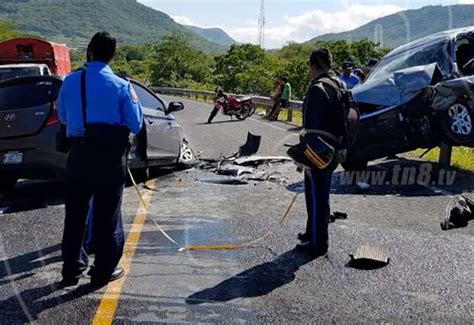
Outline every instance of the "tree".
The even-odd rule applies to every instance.
[[[207,83],[212,72],[211,68],[212,64],[212,60],[209,56],[194,48],[192,46],[188,39],[182,36],[177,35],[164,37],[163,41],[160,44],[153,47],[152,54],[153,61],[151,69],[151,79],[153,84],[157,86],[182,87],[186,85],[190,80],[198,83]]]
[[[0,41],[4,41],[10,39],[15,38],[20,36],[20,34],[17,30],[15,25],[9,22],[4,21],[0,21]]]
[[[215,66],[216,82],[225,89],[229,91],[242,91],[248,87],[236,78],[237,76],[241,75],[240,80],[247,79],[249,78],[244,78],[241,74],[248,72],[253,70],[253,76],[256,77],[255,73],[259,66],[265,65],[266,52],[259,46],[248,44],[238,45],[234,44],[226,54],[215,58]]]

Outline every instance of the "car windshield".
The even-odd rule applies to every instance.
[[[41,76],[40,69],[35,67],[25,68],[27,67],[19,68],[4,68],[0,67],[0,81],[22,77],[29,76]]]
[[[450,64],[448,48],[448,42],[444,41],[432,45],[409,49],[409,50],[384,58],[374,69],[369,75],[367,80],[373,80],[383,78],[396,71],[412,67],[426,65],[434,63],[437,63],[442,72],[446,77],[450,72]]]

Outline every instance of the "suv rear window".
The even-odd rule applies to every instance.
[[[53,102],[59,97],[59,92],[63,82],[59,79],[49,77],[49,78],[38,77],[36,78],[23,78],[0,83],[0,111],[33,107],[44,105],[48,103]]]
[[[39,76],[41,75],[41,71],[39,67],[34,68],[33,67],[29,68],[0,68],[0,81],[22,77],[29,76]]]

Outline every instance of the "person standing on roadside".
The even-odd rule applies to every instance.
[[[278,104],[275,108],[270,115],[269,119],[273,121],[277,121],[280,113],[282,109],[287,108],[288,108],[290,100],[291,100],[292,88],[290,83],[288,77],[282,77],[280,83],[283,88]]]
[[[129,81],[114,74],[108,65],[116,55],[116,39],[106,32],[101,32],[94,35],[88,46],[87,52],[89,61],[82,69],[71,74],[65,78],[58,103],[58,113],[60,120],[67,128],[67,135],[73,142],[68,159],[66,177],[66,213],[62,246],[63,267],[62,272],[62,286],[75,286],[88,266],[88,257],[83,247],[90,201],[92,197],[94,215],[92,228],[95,245],[95,256],[94,267],[91,271],[91,286],[100,287],[123,276],[125,271],[117,266],[123,253],[124,239],[121,210],[123,190],[125,181],[126,157],[129,147],[129,132],[138,133],[142,127],[143,111],[133,87]]]
[[[310,67],[312,79],[303,106],[303,132],[320,134],[320,138],[335,148],[339,145],[338,141],[345,135],[345,127],[342,120],[343,106],[339,93],[340,89],[347,90],[346,85],[339,80],[331,70],[332,62],[332,54],[328,49],[322,48],[313,52],[310,57]],[[328,250],[328,228],[330,216],[330,194],[332,179],[337,164],[323,169],[305,169],[305,193],[308,217],[306,231],[298,236],[301,243],[296,246],[297,250],[310,254],[315,257],[325,255]]]
[[[342,64],[342,73],[339,77],[339,79],[345,83],[349,89],[353,89],[356,86],[360,84],[360,80],[353,72],[353,63],[349,61],[346,62]]]
[[[274,103],[273,107],[269,108],[267,108],[266,117],[265,115],[266,118],[270,117],[272,112],[274,112],[279,104],[281,96],[283,89],[283,87],[280,79],[278,80],[276,80],[275,85],[276,86],[274,94],[272,98],[274,102]]]

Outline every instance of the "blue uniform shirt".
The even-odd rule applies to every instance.
[[[103,123],[120,126],[125,126],[129,128],[132,133],[138,133],[141,129],[143,117],[143,110],[140,104],[137,96],[129,81],[114,74],[110,67],[106,64],[101,62],[90,62],[86,64],[87,71],[86,80],[87,114],[87,123]],[[58,116],[61,122],[67,126],[67,133],[68,137],[79,137],[84,136],[83,125],[81,91],[81,76],[82,72],[78,71],[70,74],[65,78],[57,105]]]
[[[356,85],[360,84],[360,79],[355,75],[351,73],[349,77],[345,77],[342,73],[339,77],[340,80],[344,82],[345,82],[349,89],[351,89],[355,87]]]

